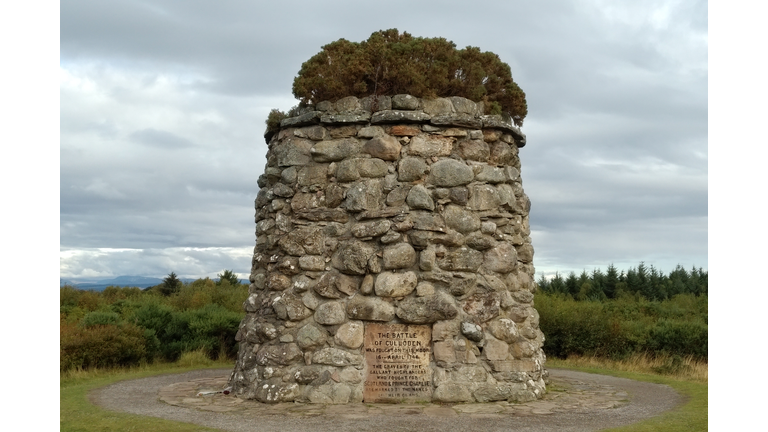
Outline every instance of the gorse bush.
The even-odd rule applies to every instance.
[[[536,308],[540,315],[540,327],[545,336],[544,350],[547,355],[562,358],[574,355],[581,356],[594,356],[615,359],[621,359],[637,353],[689,356],[706,361],[708,354],[707,297],[688,294],[679,295],[672,299],[659,302],[638,298],[627,297],[599,302],[578,301],[564,294],[537,293],[535,301]]]
[[[304,104],[314,104],[324,100],[334,101],[349,96],[387,96],[406,94],[425,98],[460,96],[478,102],[484,100],[487,114],[500,114],[521,126],[527,114],[527,105],[524,91],[513,81],[510,67],[492,52],[483,52],[475,46],[457,50],[454,43],[443,38],[430,38],[414,37],[406,32],[401,33],[395,29],[374,32],[367,41],[358,43],[340,39],[322,47],[321,51],[303,64],[293,84],[293,94]],[[280,113],[273,110],[267,124],[276,124]]]
[[[60,366],[62,371],[77,368],[126,366],[160,359],[173,362],[188,352],[204,353],[209,358],[234,358],[238,349],[234,339],[243,315],[242,305],[248,295],[248,286],[237,283],[232,284],[233,277],[224,277],[217,283],[207,278],[184,284],[173,282],[176,291],[163,293],[161,289],[147,289],[110,287],[102,292],[83,291],[67,286],[60,288]]]
[[[124,323],[120,325],[95,325],[90,327],[69,324],[62,322],[60,326],[60,371],[78,368],[83,369],[97,367],[103,368],[107,367],[128,366],[137,364],[143,360],[150,360],[147,351],[147,335],[144,329],[128,323]]]

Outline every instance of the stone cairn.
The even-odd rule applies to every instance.
[[[533,308],[534,272],[528,215],[531,203],[523,191],[518,151],[525,143],[525,135],[499,116],[483,115],[483,105],[461,97],[421,99],[406,94],[390,97],[346,98],[301,109],[298,115],[282,120],[279,131],[267,132],[267,164],[255,202],[256,240],[246,312],[236,337],[240,345],[238,359],[229,383],[236,395],[269,403],[292,401],[315,403],[403,402],[424,401],[447,402],[530,401],[544,395],[546,372],[538,312]]]

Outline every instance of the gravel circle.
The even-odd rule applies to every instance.
[[[427,415],[418,410],[406,411],[397,415],[335,415],[331,413],[300,416],[284,414],[271,410],[270,415],[257,415],[247,410],[240,412],[211,412],[189,407],[171,405],[159,400],[158,391],[173,384],[228,376],[231,369],[215,369],[157,376],[119,382],[93,391],[88,395],[91,402],[106,409],[197,424],[226,431],[276,431],[287,432],[310,431],[359,432],[431,431],[440,432],[447,431],[595,431],[634,423],[656,416],[685,402],[685,398],[668,386],[602,375],[558,369],[549,369],[551,379],[583,382],[593,386],[608,386],[628,394],[629,402],[617,408],[585,409],[548,413],[541,415],[514,416],[471,414],[444,416]]]

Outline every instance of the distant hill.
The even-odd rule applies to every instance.
[[[164,281],[160,278],[140,276],[119,276],[114,278],[106,279],[70,280],[60,279],[60,287],[67,285],[83,290],[98,291],[102,291],[109,286],[146,288],[160,284]],[[187,283],[197,280],[197,278],[179,278],[182,282]],[[246,284],[251,283],[246,279],[241,279],[240,282]]]

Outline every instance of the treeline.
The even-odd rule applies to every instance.
[[[568,295],[575,300],[596,300],[615,299],[627,294],[633,296],[658,301],[670,299],[680,294],[691,294],[697,296],[706,296],[708,292],[708,272],[694,266],[689,272],[679,265],[667,275],[652,266],[647,266],[642,262],[635,268],[631,268],[626,271],[619,271],[611,264],[604,273],[598,268],[587,274],[586,270],[577,276],[573,271],[565,278],[557,272],[552,279],[547,279],[542,275],[537,281],[540,291],[547,293]]]
[[[173,273],[160,285],[143,290],[136,288],[108,287],[101,292],[79,290],[70,286],[60,287],[60,371],[78,368],[128,366],[156,360],[175,361],[185,352],[203,350],[212,360],[220,357],[235,358],[237,350],[235,336],[244,314],[242,305],[248,295],[248,286],[240,284],[226,273],[217,281],[206,278],[183,284]]]

